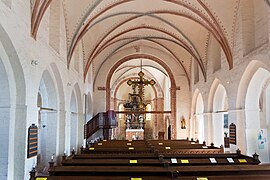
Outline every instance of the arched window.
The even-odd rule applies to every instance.
[[[151,111],[152,109],[152,108],[151,104],[147,104],[146,109],[146,111]],[[151,120],[151,113],[146,113],[146,120]]]
[[[119,104],[118,109],[120,111],[124,111],[125,109],[124,110],[124,105],[123,104]],[[119,113],[118,117],[120,120],[124,119],[124,114],[123,113]]]

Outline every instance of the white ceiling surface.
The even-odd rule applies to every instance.
[[[209,37],[214,32],[224,36],[228,42],[229,48],[233,43],[232,36],[234,32],[234,26],[239,0],[136,0],[61,0],[63,4],[67,35],[67,43],[69,55],[75,56],[73,52],[83,41],[84,63],[84,76],[86,77],[90,64],[94,62],[95,70],[92,75],[96,78],[102,66],[106,66],[107,62],[113,59],[120,59],[133,54],[148,54],[160,58],[166,63],[166,61],[175,61],[179,66],[179,72],[184,75],[189,81],[191,77],[191,67],[192,53],[201,63],[203,69],[207,63],[207,52]],[[111,80],[111,87],[119,83],[128,76],[133,76],[139,72],[140,60],[139,58],[124,63],[117,68]],[[162,88],[164,79],[168,77],[167,73],[163,67],[154,61],[143,59],[144,71],[147,77],[154,78]],[[170,58],[164,60],[164,53]],[[128,89],[121,86],[119,89]],[[214,27],[215,30],[211,32]]]
[[[143,59],[135,59],[124,63],[120,65],[114,73],[111,79],[111,85],[113,86],[115,83],[116,82],[120,80],[119,76],[120,77],[133,75],[131,76],[135,77],[139,77],[138,74],[141,70],[141,62],[142,64],[142,71],[144,72],[145,76],[147,76],[156,81],[159,85],[163,86],[164,78],[168,78],[168,76],[164,68],[157,63],[149,60]],[[144,78],[147,79],[146,77]]]

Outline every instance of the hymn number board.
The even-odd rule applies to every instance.
[[[30,158],[36,156],[38,152],[38,127],[34,124],[32,124],[28,129],[28,145],[27,158]]]
[[[229,140],[230,144],[236,144],[236,125],[233,123],[231,123],[229,127]]]

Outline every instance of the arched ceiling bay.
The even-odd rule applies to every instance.
[[[209,35],[213,36],[219,44],[225,54],[230,70],[233,66],[233,61],[231,51],[231,47],[233,43],[233,37],[236,15],[240,0],[140,0],[60,0],[63,6],[67,39],[67,62],[68,66],[79,43],[83,41],[84,61],[84,77],[86,77],[88,71],[91,63],[95,62],[96,69],[100,69],[104,61],[109,60],[114,54],[127,49],[133,49],[134,51],[126,51],[126,56],[140,51],[146,47],[149,47],[147,53],[158,57],[160,55],[149,49],[157,49],[161,52],[169,55],[177,62],[190,83],[191,73],[191,61],[196,60],[205,79],[206,79],[207,50]],[[32,14],[32,32],[32,36],[36,37],[41,20],[53,0],[31,0]],[[165,63],[167,59],[162,59]]]
[[[142,58],[139,59],[134,59],[130,61],[124,63],[119,66],[113,75],[111,79],[111,86],[115,86],[120,80],[121,78],[125,78],[131,75],[137,78],[139,77],[138,74],[141,70],[144,72],[145,76],[155,80],[160,86],[163,86],[164,77],[169,79],[166,71],[163,67],[156,62]]]
[[[150,85],[145,87],[145,96],[147,100],[151,100],[156,97],[154,96],[156,95],[149,95],[154,92],[153,90],[154,88],[156,92],[158,97],[163,97],[164,93],[163,92],[163,87],[166,87],[165,83],[170,81],[165,69],[160,65],[156,62],[147,59],[141,58],[137,59],[135,58],[131,60],[120,65],[115,71],[112,77],[111,78],[111,85],[110,89],[113,90],[113,94],[117,95],[118,94],[117,98],[124,99],[127,99],[128,93],[132,93],[132,87],[127,85],[127,80],[130,79],[137,79],[139,78],[138,73],[142,70],[144,74],[144,78],[148,80],[153,79],[156,83],[154,87],[150,86]],[[121,87],[121,91],[119,91],[120,86]],[[122,92],[119,94],[115,92],[117,92]],[[120,98],[120,96],[124,97]],[[150,94],[148,93],[151,92]]]

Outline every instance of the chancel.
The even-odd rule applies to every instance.
[[[136,180],[159,179],[233,179],[270,179],[270,14],[270,4],[268,0],[123,0],[0,0],[0,143],[1,147],[0,162],[0,180],[46,180],[123,179]]]
[[[149,85],[153,86],[156,82],[152,79],[151,80],[147,80],[144,78],[144,74],[142,70],[142,59],[141,61],[141,70],[138,74],[139,78],[138,78],[134,80],[129,79],[127,82],[128,86],[132,86],[132,93],[129,93],[129,98],[127,102],[124,105],[126,111],[129,111],[133,113],[130,113],[126,114],[126,139],[134,139],[139,140],[139,139],[143,140],[144,138],[144,133],[145,115],[143,112],[146,108],[146,104],[144,98],[144,93],[145,89],[144,87]]]

